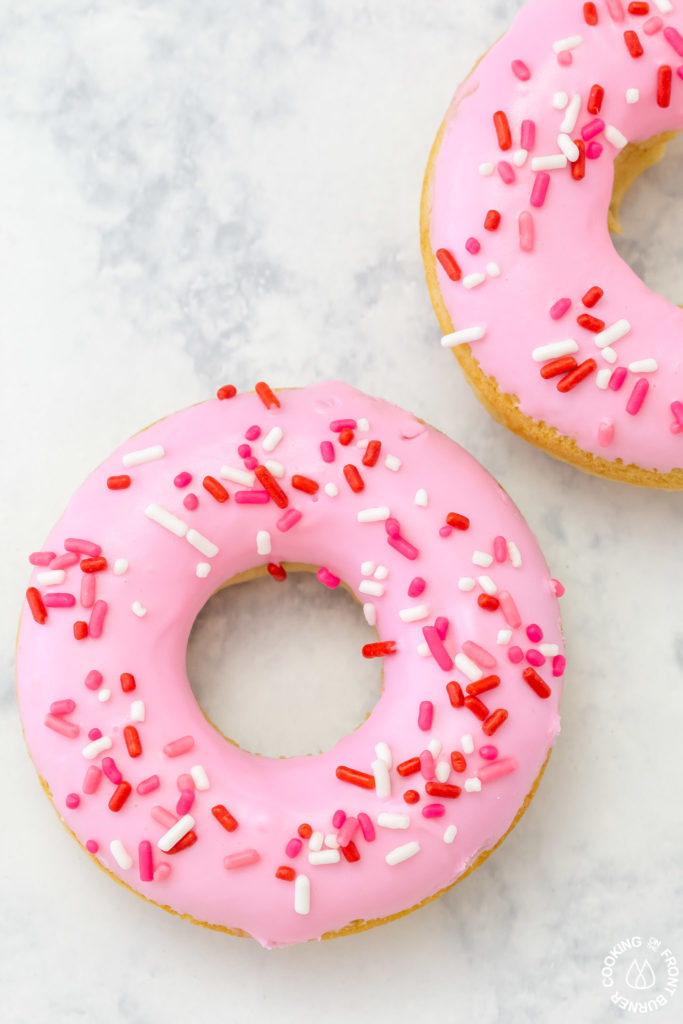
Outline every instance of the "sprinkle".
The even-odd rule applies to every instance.
[[[257,850],[253,849],[246,849],[236,853],[228,855],[224,858],[223,863],[226,870],[233,870],[252,865],[260,860],[260,856]]]
[[[473,590],[476,584],[475,578],[470,577],[461,577],[458,581],[458,587],[461,591],[466,592]]]
[[[554,359],[542,367],[540,372],[543,379],[551,379],[556,376],[564,374],[576,368],[577,363],[573,356],[567,356],[562,358]]]
[[[420,621],[428,617],[430,613],[429,606],[423,604],[399,610],[399,616],[403,622],[413,622]]]
[[[50,552],[44,551],[42,552],[35,552],[29,555],[29,563],[34,566],[49,566],[56,556],[56,552]]]
[[[498,229],[501,221],[501,215],[499,211],[491,209],[487,213],[484,222],[484,228],[489,231],[494,231]]]
[[[381,583],[370,580],[362,580],[359,586],[359,592],[370,596],[379,597],[383,596],[384,592],[384,587]]]
[[[389,508],[385,506],[381,506],[379,507],[369,508],[362,510],[357,513],[358,522],[365,523],[384,521],[390,518],[391,513]]]
[[[478,769],[479,778],[484,782],[489,782],[515,771],[518,767],[518,763],[515,758],[510,757],[508,758],[500,758],[489,764],[485,765]]]
[[[167,757],[172,758],[179,756],[186,753],[194,747],[194,738],[189,735],[179,738],[166,744],[163,748],[163,752]]]
[[[582,36],[578,35],[573,35],[559,40],[553,43],[553,51],[557,54],[574,49],[582,43]]]
[[[118,866],[123,870],[128,870],[132,865],[132,859],[121,841],[117,839],[110,841],[110,850]]]
[[[475,550],[472,555],[472,560],[473,564],[486,568],[490,566],[493,562],[493,557],[487,553],[479,550]]]
[[[120,676],[120,683],[122,691],[127,693],[136,690],[136,682],[134,677],[132,674],[123,672]],[[100,673],[96,673],[100,677],[98,685],[102,682],[102,677]],[[89,673],[88,678],[93,674],[94,673]],[[88,681],[86,678],[86,685],[88,685]]]
[[[224,465],[219,472],[220,477],[243,486],[248,487],[253,486],[255,478],[253,472]]]
[[[460,344],[469,343],[482,339],[486,334],[486,327],[480,325],[464,328],[449,334],[442,337],[441,343],[444,348],[450,348]]]
[[[420,852],[420,846],[418,842],[413,841],[396,848],[387,853],[385,859],[390,866],[394,866],[414,856]]]
[[[512,145],[511,133],[507,115],[502,111],[498,111],[493,114],[493,119],[497,137],[499,148],[503,151],[510,149]]]
[[[423,626],[422,630],[424,638],[433,657],[441,669],[445,671],[450,671],[453,666],[453,661],[447,651],[440,636],[439,635],[435,626]]]
[[[653,0],[654,4],[662,14],[667,14],[673,12],[673,6],[670,0]]]
[[[436,257],[450,280],[457,282],[462,278],[462,272],[457,262],[452,254],[447,249],[441,248],[436,251]],[[493,166],[491,172],[493,172]]]
[[[375,780],[373,776],[349,767],[341,765],[336,768],[336,777],[342,781],[367,789],[375,789]]]
[[[667,108],[670,106],[672,81],[672,68],[668,65],[663,65],[658,68],[657,77],[657,105],[661,108]],[[665,36],[668,30],[664,29]]]
[[[396,472],[400,469],[402,465],[402,461],[395,455],[387,454],[384,461],[385,466],[390,470]]]
[[[141,722],[145,722],[145,705],[143,701],[139,700],[135,700],[131,704],[130,716],[132,721]]]
[[[108,808],[115,813],[121,810],[131,793],[132,789],[131,785],[125,781],[121,781],[116,787],[108,803]]]
[[[510,185],[514,183],[516,179],[515,171],[510,163],[506,161],[499,161],[497,168],[500,178],[505,184]]]
[[[134,601],[131,606],[133,612],[137,617],[142,618],[147,614],[147,609],[138,601]]]
[[[454,825],[449,825],[446,829],[443,835],[443,841],[447,844],[452,844],[456,837],[457,833],[457,827]]]
[[[517,167],[521,167],[525,164],[529,154],[526,149],[520,149],[515,152],[512,158],[513,164]]]
[[[160,444],[143,449],[138,450],[125,454],[122,458],[123,465],[127,468],[133,467],[153,461],[159,460],[165,456],[165,450]]]
[[[343,467],[344,476],[352,491],[359,493],[364,490],[365,485],[361,476],[357,468],[353,464],[348,464]]]
[[[466,792],[477,792],[481,791],[481,780],[477,777],[471,777],[466,779],[464,783],[464,788]]]
[[[485,720],[482,724],[482,731],[488,736],[492,736],[508,718],[508,712],[504,709],[495,709]]]
[[[459,652],[455,658],[455,664],[457,668],[473,682],[480,680],[484,674],[480,669],[464,652]]]
[[[115,560],[113,567],[113,571],[116,576],[124,575],[128,568],[128,564],[127,559],[119,558]]]
[[[48,586],[61,585],[65,580],[66,574],[63,568],[36,573],[36,579],[39,584],[43,586]]]
[[[418,726],[421,731],[429,731],[432,727],[433,722],[434,706],[431,701],[421,701],[419,707],[418,722]]]
[[[628,141],[621,131],[612,125],[606,125],[605,130],[605,137],[616,149],[621,150],[627,145]]]
[[[621,0],[606,0],[606,4],[609,13],[615,22],[622,22],[624,19],[624,12]]]
[[[569,133],[573,132],[577,122],[581,107],[581,96],[575,93],[566,109],[564,118],[560,126],[561,133]]]
[[[68,738],[73,738],[77,737],[80,731],[80,727],[75,723],[68,721],[61,716],[53,713],[46,715],[44,719],[45,726],[58,733]]]
[[[519,242],[521,251],[530,252],[534,250],[535,236],[534,222],[531,213],[527,211],[522,211],[519,215],[518,220]]]
[[[533,207],[538,208],[542,207],[545,202],[550,181],[550,175],[544,171],[536,175],[530,198],[530,202]]]
[[[595,342],[598,348],[603,348],[608,346],[619,340],[629,333],[631,329],[631,325],[629,321],[625,319],[621,319],[596,335]]]
[[[34,587],[29,587],[26,592],[26,599],[33,618],[39,624],[43,624],[47,621],[48,615],[42,598],[39,591]]]
[[[626,90],[625,96],[627,104],[635,104],[639,102],[640,96],[639,90],[636,88],[630,88]]]
[[[640,411],[650,386],[648,381],[644,378],[640,378],[636,383],[628,400],[626,407],[626,411],[631,415],[635,415]]]
[[[112,740],[106,736],[101,736],[88,744],[83,748],[82,753],[85,758],[89,760],[92,760],[105,750],[111,749],[112,745]]]
[[[164,852],[168,852],[188,834],[194,827],[195,821],[191,815],[186,814],[177,821],[157,842],[157,847]]]
[[[218,388],[216,393],[218,400],[228,400],[234,397],[237,393],[237,389],[232,385],[225,385]]]
[[[480,164],[478,169],[479,173],[483,177],[489,177],[494,173],[495,169],[495,164],[488,162]]]
[[[648,373],[655,372],[658,368],[657,361],[653,358],[647,358],[641,360],[635,361],[629,364],[628,368],[630,372],[637,373]]]
[[[389,656],[395,654],[397,649],[395,641],[379,641],[381,642],[370,643],[363,646],[361,650],[363,657],[368,658],[372,658]]]
[[[551,694],[550,688],[536,671],[531,667],[527,667],[522,674],[524,679],[539,697],[546,700]]]
[[[554,109],[561,110],[565,109],[569,101],[569,98],[567,93],[563,91],[559,91],[554,94],[552,102]]]
[[[642,56],[644,52],[639,38],[636,32],[632,30],[628,30],[624,32],[624,41],[631,57],[638,58]]]
[[[663,25],[663,20],[657,16],[653,16],[647,20],[643,26],[643,30],[647,36],[654,35],[662,29]]]
[[[298,874],[294,882],[294,909],[297,914],[306,915],[310,913],[310,880],[305,874]]]
[[[377,757],[385,763],[389,769],[392,765],[392,756],[391,751],[387,744],[382,740],[375,745],[375,750]]]
[[[425,508],[428,507],[428,495],[426,489],[420,489],[415,493],[414,503],[419,507]]]
[[[578,351],[579,347],[577,343],[574,339],[568,339],[561,341],[553,342],[537,348],[532,351],[532,357],[534,361],[539,362],[566,356]]]
[[[531,73],[527,65],[521,60],[517,59],[512,61],[511,68],[516,77],[522,81],[527,81],[531,77]]]
[[[559,381],[557,385],[557,390],[561,393],[568,393],[582,381],[598,368],[594,359],[587,359]]]
[[[187,524],[171,513],[156,503],[151,503],[145,510],[145,515],[150,519],[165,528],[178,537],[184,537],[187,532],[188,528]]]
[[[258,382],[255,386],[255,391],[266,408],[269,409],[274,407],[279,408],[280,406],[280,402],[269,386],[264,382]]]
[[[271,498],[280,509],[286,509],[289,503],[287,496],[275,479],[270,469],[263,465],[257,465],[254,470],[255,475],[261,485],[269,494]]]
[[[131,476],[124,474],[120,475],[108,476],[106,483],[109,490],[122,490],[130,487],[131,481]]]

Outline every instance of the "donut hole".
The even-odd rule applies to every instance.
[[[343,586],[330,591],[308,571],[288,571],[287,580],[276,582],[268,576],[230,584],[213,594],[197,616],[189,639],[186,659],[188,678],[195,696],[205,715],[224,736],[250,752],[274,758],[324,752],[363,722],[377,702],[381,689],[381,659],[368,660],[361,656],[361,646],[377,640],[376,632],[366,623],[360,606]]]
[[[683,205],[680,194],[680,169],[683,165],[683,134],[665,133],[638,144],[629,144],[615,160],[615,177],[608,219],[608,224],[616,251],[650,289],[675,303],[683,302],[680,283],[681,239],[683,235]]]

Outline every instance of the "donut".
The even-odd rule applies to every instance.
[[[519,819],[538,783],[559,727],[558,708],[565,662],[557,598],[563,589],[551,576],[536,541],[513,502],[485,470],[457,444],[404,411],[338,382],[276,392],[261,382],[254,392],[236,394],[232,385],[220,389],[216,398],[168,416],[121,445],[80,487],[42,548],[30,556],[33,571],[18,639],[18,697],[27,746],[45,790],[67,828],[101,868],[146,899],[198,923],[254,938],[267,948],[354,932],[400,915],[435,896],[476,867]],[[193,621],[213,592],[231,582],[269,573],[275,586],[296,570],[314,570],[322,587],[348,586],[378,636],[357,655],[381,660],[384,689],[368,719],[324,753],[286,758],[260,757],[228,741],[205,717],[187,681],[185,652]]]
[[[620,0],[529,0],[509,30],[481,60],[455,94],[429,157],[421,208],[421,240],[429,290],[443,334],[442,346],[452,349],[472,387],[491,414],[511,430],[556,457],[595,474],[640,485],[671,489],[683,489],[683,311],[645,285],[615,251],[608,229],[619,230],[619,205],[627,188],[644,169],[662,157],[671,134],[683,128],[683,7],[666,0],[627,3]]]

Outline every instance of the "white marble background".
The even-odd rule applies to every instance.
[[[0,335],[3,347],[2,414],[3,557],[0,746],[2,769],[1,1013],[9,1024],[45,1022],[308,1021],[584,1022],[628,1020],[629,1015],[612,1007],[600,983],[601,960],[613,943],[631,934],[656,935],[683,959],[681,919],[682,494],[652,493],[590,478],[533,450],[490,421],[443,350],[424,284],[418,244],[418,199],[428,148],[453,90],[481,52],[506,28],[520,0],[116,0],[6,0],[0,7]],[[79,482],[116,444],[157,417],[210,395],[225,381],[246,389],[263,376],[279,387],[335,376],[408,407],[466,445],[495,474],[525,512],[567,594],[563,606],[569,658],[562,732],[543,784],[526,817],[497,854],[459,888],[410,918],[351,938],[276,951],[192,926],[142,903],[92,867],[63,829],[42,794],[22,741],[14,697],[13,644],[30,551],[37,548]],[[277,608],[268,587],[256,583],[218,600],[194,632],[190,661],[198,692],[219,722],[255,748],[290,753],[331,742],[371,705],[378,679],[358,676],[359,611],[342,596],[314,606],[321,589],[296,580],[287,609]],[[680,301],[682,145],[634,189],[625,212],[630,258],[651,285]],[[240,686],[241,670],[255,655],[244,628],[259,612],[290,670],[269,696],[283,708],[286,685],[311,711],[295,728],[285,715],[264,728],[264,697]],[[296,639],[301,615],[312,616],[313,672]],[[320,702],[311,700],[317,675],[325,676],[330,650],[337,673]],[[672,1007],[656,1019],[676,1019]]]

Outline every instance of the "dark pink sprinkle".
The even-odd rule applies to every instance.
[[[282,532],[287,532],[301,520],[302,514],[299,510],[292,508],[288,508],[281,517],[276,521],[276,528]]]
[[[240,444],[238,447],[238,455],[243,459],[247,458],[251,455],[252,451],[250,444]]]
[[[550,175],[546,172],[537,172],[531,192],[530,201],[531,205],[536,208],[542,207],[545,202],[550,182]]]
[[[153,855],[151,843],[147,840],[142,840],[138,846],[139,875],[142,882],[149,882],[154,880]]]
[[[640,411],[650,386],[649,381],[644,378],[640,378],[636,383],[627,402],[626,409],[627,413],[631,415],[635,415]]]
[[[602,144],[596,141],[591,141],[586,148],[586,155],[588,159],[593,160],[598,159],[601,155],[603,151],[603,147]]]
[[[679,66],[676,70],[676,73],[679,78],[683,80],[683,66]]]
[[[433,818],[442,817],[445,813],[445,805],[441,803],[432,803],[424,806],[422,809],[422,815],[426,818]]]
[[[293,838],[288,841],[285,849],[286,855],[291,858],[296,858],[301,851],[303,845],[301,838]]]
[[[180,796],[177,802],[176,809],[177,814],[181,817],[189,812],[195,800],[195,793],[194,789],[187,789],[182,791]]]
[[[516,646],[511,646],[508,651],[508,657],[511,663],[516,664],[520,663],[524,657],[524,653],[520,647]]]
[[[86,676],[85,681],[85,686],[90,690],[96,690],[101,686],[103,679],[102,673],[97,670],[90,670]]]
[[[335,458],[334,448],[331,441],[325,440],[320,443],[320,449],[322,458],[325,463],[333,463]]]
[[[258,465],[258,461],[254,456],[250,456],[244,459],[244,465],[247,470],[253,470]]]
[[[257,489],[255,490],[242,490],[234,492],[233,498],[237,503],[244,504],[265,504],[269,502],[270,498],[268,491]]]
[[[453,662],[436,630],[435,626],[424,626],[422,630],[424,638],[435,661],[443,671],[450,671],[453,666]]]
[[[508,555],[508,551],[506,539],[502,536],[495,536],[493,543],[493,552],[496,563],[504,563],[506,560]]]
[[[359,812],[357,816],[358,823],[365,841],[371,842],[375,840],[376,835],[373,823],[369,817],[365,812]]]
[[[527,65],[521,59],[514,59],[511,64],[511,69],[517,78],[522,81],[527,81],[531,78],[531,73]]]
[[[557,654],[553,659],[552,666],[552,673],[554,677],[561,677],[564,673],[566,665],[566,659],[564,655]]]
[[[178,488],[182,488],[186,487],[190,483],[192,479],[192,475],[187,471],[183,471],[175,476],[174,481],[174,485]]]
[[[439,530],[439,534],[442,538],[446,538],[450,536],[453,528],[448,524],[444,524]]]
[[[543,638],[543,632],[538,624],[532,623],[527,627],[526,631],[528,639],[533,643],[539,643]]]
[[[47,593],[42,596],[45,607],[71,607],[75,605],[76,600],[74,595],[66,593]],[[83,578],[94,578],[94,574],[85,574]]]
[[[418,576],[411,581],[408,588],[408,596],[413,597],[418,597],[423,593],[426,587],[426,583],[424,579]]]
[[[91,728],[88,733],[88,737],[92,742],[102,737],[103,734],[99,728]]]
[[[676,28],[670,26],[664,27],[663,36],[672,47],[677,54],[679,56],[683,57],[683,38]]]
[[[599,134],[603,132],[605,128],[605,122],[600,118],[595,118],[581,128],[581,134],[584,141],[588,141],[594,138]]]
[[[679,401],[675,401],[671,403],[670,408],[676,422],[678,424],[683,427],[683,404]],[[45,596],[43,599],[45,603]]]
[[[325,567],[321,567],[316,574],[319,581],[324,585],[330,589],[336,589],[340,583],[340,578],[336,576],[329,570]]]
[[[52,561],[56,556],[55,552],[44,551],[40,552],[35,552],[29,555],[29,561],[31,565],[42,567],[49,566]]]
[[[188,510],[194,510],[198,507],[199,503],[197,496],[193,493],[188,493],[183,499],[183,503],[184,507]]]
[[[389,536],[388,541],[389,545],[409,560],[415,560],[419,555],[419,550],[404,538],[400,536]]]
[[[609,383],[609,388],[614,391],[619,391],[623,385],[627,375],[627,369],[624,367],[616,367],[612,374]]]
[[[448,631],[449,621],[447,617],[440,616],[435,619],[434,626],[438,635],[441,640],[444,640]]]
[[[85,844],[86,849],[89,853],[94,854],[99,850],[99,845],[94,839],[88,839]]]
[[[91,638],[98,638],[102,635],[103,629],[104,621],[108,608],[108,602],[101,600],[96,600],[92,608],[88,625],[88,633]]]
[[[67,552],[67,553],[57,556],[52,560],[49,567],[54,570],[65,569],[77,563],[80,557],[77,553],[71,552]]]
[[[465,245],[466,250],[472,254],[476,254],[480,252],[481,246],[480,242],[474,237],[471,237],[466,240]]]
[[[561,298],[554,303],[549,312],[550,316],[553,320],[558,320],[563,317],[570,308],[572,304],[571,299],[567,298]]]
[[[529,152],[533,149],[535,143],[536,127],[534,120],[523,120],[521,126],[521,148]]]
[[[490,745],[485,745],[478,749],[480,756],[487,760],[494,760],[498,755],[498,750],[496,746]]]
[[[334,812],[332,819],[332,824],[335,829],[340,829],[344,823],[347,816],[345,810],[339,809]]]
[[[75,552],[79,554],[83,554],[89,557],[99,557],[102,552],[102,548],[96,544],[86,540],[75,538],[70,538],[65,541],[64,546],[67,551]]]
[[[261,427],[257,425],[253,425],[247,429],[244,435],[247,441],[254,441],[258,439],[261,434]]]
[[[546,658],[539,650],[531,648],[526,653],[526,659],[528,663],[534,667],[540,667],[545,664]]]
[[[390,517],[385,521],[385,528],[386,532],[390,537],[395,538],[400,536],[400,525],[397,519]]]
[[[70,699],[57,700],[50,705],[50,713],[57,716],[69,714],[75,709],[76,705],[74,701]]]
[[[497,167],[500,178],[504,183],[509,185],[514,183],[516,179],[515,172],[511,164],[506,161],[499,161]]]
[[[551,590],[556,597],[562,597],[565,593],[565,588],[563,584],[557,579],[551,578],[550,582]]]
[[[352,419],[341,419],[330,422],[329,427],[332,432],[339,433],[344,429],[348,429],[355,430],[357,426],[356,420]]]
[[[75,793],[69,793],[65,799],[66,806],[70,809],[74,809],[78,807],[80,803],[80,796]]]
[[[434,708],[432,701],[422,701],[419,706],[418,723],[418,727],[423,731],[428,731],[432,728]]]
[[[113,783],[117,785],[121,782],[123,777],[112,757],[104,757],[102,760],[102,770],[107,778]]]

